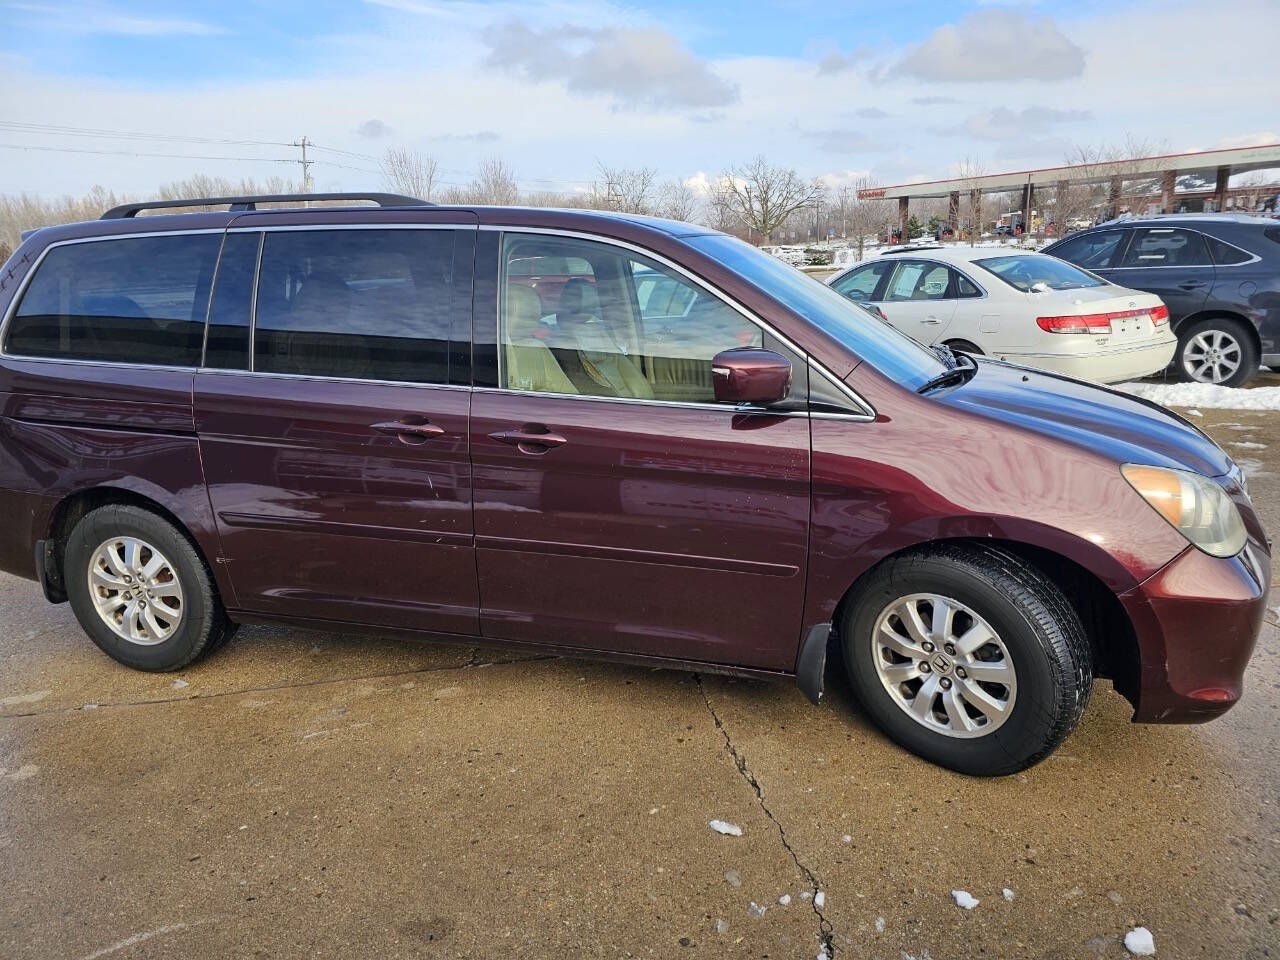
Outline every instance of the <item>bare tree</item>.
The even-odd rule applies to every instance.
[[[387,149],[380,163],[383,183],[387,190],[431,201],[439,166],[437,158],[406,147]]]
[[[653,212],[652,192],[656,181],[657,171],[653,167],[633,168],[611,167],[598,161],[598,171],[600,179],[591,185],[591,194],[596,208],[639,214],[648,214]]]
[[[794,169],[771,165],[763,155],[759,155],[749,163],[722,176],[732,193],[737,212],[748,227],[768,241],[772,233],[797,211],[813,204],[822,191],[819,181],[806,181],[799,176]]]
[[[698,202],[697,196],[689,186],[680,180],[670,180],[661,185],[658,191],[657,211],[660,215],[669,219],[688,222],[693,220],[696,214]]]
[[[874,185],[868,176],[861,176],[854,183],[842,186],[838,192],[836,205],[841,224],[841,233],[846,236],[852,235],[856,245],[858,261],[863,260],[865,243],[868,235],[875,235],[887,218],[888,204],[882,200],[858,199],[859,192],[871,189]]]
[[[962,185],[962,192],[967,195],[969,212],[969,223],[967,237],[974,246],[984,230],[987,215],[985,197],[975,181]],[[974,181],[986,174],[985,166],[977,157],[966,156],[957,166],[958,179]]]
[[[742,230],[744,226],[742,219],[738,211],[737,202],[729,175],[721,175],[712,182],[705,201],[703,222],[708,226],[721,232],[736,233]]]
[[[477,177],[465,190],[470,202],[481,204],[508,205],[516,203],[519,199],[519,189],[513,170],[500,158],[496,157],[484,161],[480,166]]]

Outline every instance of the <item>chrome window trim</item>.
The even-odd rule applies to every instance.
[[[756,413],[784,417],[806,417],[810,415],[808,410],[779,410],[765,406],[656,400],[626,397],[611,397],[586,394],[566,394],[547,391],[529,391],[498,387],[471,387],[474,392],[526,397],[541,397],[585,401],[598,401],[617,404],[631,404],[719,412],[733,414]]]
[[[534,227],[481,224],[479,230],[487,232],[516,233],[564,237],[609,245],[633,252],[666,266],[767,332],[830,379],[862,409],[868,411],[870,420],[876,417],[873,408],[853,391],[841,383],[820,362],[776,330],[773,326],[730,296],[663,255],[630,242],[586,232]],[[736,409],[713,403],[692,403],[625,398],[606,398],[512,390],[505,388],[477,388],[479,390],[505,392],[536,396],[564,396],[707,409]],[[495,323],[500,384],[502,380],[501,320],[504,296],[503,283],[503,245],[499,245],[497,312]]]
[[[193,368],[193,372],[202,374],[311,381],[349,383],[385,386],[469,391],[476,389],[469,385],[388,380],[348,377],[340,377],[267,371],[201,367]]]
[[[7,338],[10,325],[30,284],[49,253],[53,250],[64,246],[110,240],[151,238],[165,236],[215,234],[224,233],[223,227],[180,230],[112,233],[89,237],[71,238],[50,243],[37,256],[13,294],[0,325],[0,358],[9,358],[17,360],[86,364],[102,366],[185,371],[199,369],[193,366],[174,366],[76,358],[44,357],[30,357],[19,354],[10,353],[7,347]],[[203,363],[203,342],[200,356]],[[207,332],[207,307],[205,328]]]

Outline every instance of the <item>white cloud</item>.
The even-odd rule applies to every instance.
[[[81,34],[99,34],[144,37],[175,36],[207,36],[227,33],[226,29],[218,25],[195,19],[163,17],[150,17],[118,12],[109,6],[94,3],[67,5],[16,2],[5,4],[5,8],[17,14],[37,18],[44,26],[55,25],[60,29]]]
[[[707,62],[695,56],[670,32],[657,28],[583,28],[569,25],[539,29],[515,19],[485,29],[483,39],[490,49],[487,64],[519,74],[533,81],[561,80],[575,94],[610,96],[619,105],[630,106],[712,108],[738,102],[739,88],[716,74]]]
[[[1024,140],[1030,135],[1066,124],[1090,119],[1092,115],[1089,110],[1061,109],[1044,106],[1029,106],[1019,110],[1000,107],[970,115],[957,125],[943,128],[941,132],[949,134],[957,134],[990,141],[1009,141]]]
[[[859,46],[846,55],[838,51],[831,51],[822,57],[818,65],[818,74],[823,75],[829,75],[848,71],[868,61],[873,55],[873,51],[868,46]]]
[[[940,26],[922,43],[907,50],[892,72],[931,81],[988,82],[1009,82],[1021,79],[1058,80],[1081,76],[1085,68],[1085,52],[1064,34],[1055,22],[1047,16],[1034,19],[1015,9],[993,8],[970,12],[955,23]]]

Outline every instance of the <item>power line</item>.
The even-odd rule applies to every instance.
[[[177,154],[122,150],[97,150],[78,148],[20,144],[0,143],[0,148],[13,150],[55,152],[96,155],[165,158],[174,159],[221,160],[255,162],[296,163],[296,160],[271,157],[254,157]]]
[[[134,131],[124,131],[101,128],[89,128],[42,124],[18,121],[0,121],[0,129],[16,132],[55,136],[68,136],[125,140],[143,140],[211,144],[268,146],[290,146],[288,142],[277,141],[146,133]]]

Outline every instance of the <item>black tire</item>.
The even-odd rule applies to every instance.
[[[1181,379],[1196,381],[1185,365],[1185,355],[1193,339],[1203,333],[1221,332],[1229,336],[1239,344],[1240,364],[1232,375],[1221,381],[1212,381],[1228,387],[1243,386],[1255,377],[1259,368],[1259,358],[1252,329],[1242,322],[1229,317],[1210,317],[1184,325],[1177,330],[1178,344],[1174,359],[1174,369]]]
[[[1077,614],[1060,589],[1035,568],[1008,551],[987,545],[947,544],[911,552],[884,561],[861,580],[844,606],[839,626],[845,662],[856,696],[877,726],[901,746],[934,763],[962,773],[979,776],[1008,775],[1027,768],[1050,754],[1075,726],[1087,705],[1093,678],[1090,646]],[[1007,718],[989,733],[965,739],[933,730],[915,719],[890,694],[877,673],[872,635],[879,617],[892,603],[913,593],[934,593],[960,602],[979,614],[1001,638],[1016,671],[1016,695]]]
[[[64,548],[64,577],[70,604],[82,628],[99,648],[115,660],[134,669],[159,672],[179,670],[223,645],[236,630],[228,619],[206,565],[188,538],[165,519],[141,508],[127,505],[108,505],[89,512],[75,525]],[[153,546],[168,559],[182,590],[182,612],[175,631],[166,641],[147,645],[135,643],[116,633],[99,615],[88,582],[92,557],[97,548],[112,537],[133,537]]]
[[[985,356],[984,352],[977,346],[969,341],[961,339],[952,339],[944,343],[954,351],[964,352],[973,356]]]

